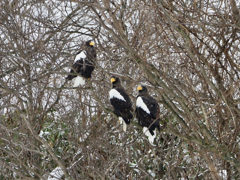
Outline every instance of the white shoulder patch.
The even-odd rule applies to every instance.
[[[138,97],[136,102],[136,106],[142,108],[146,113],[150,114],[150,111],[147,106],[143,101],[141,97]]]
[[[75,58],[75,62],[80,59],[83,58],[83,59],[86,58],[86,55],[84,51],[80,52],[82,53],[77,54]]]
[[[111,89],[109,92],[109,97],[110,99],[115,98],[122,100],[126,102],[126,101],[122,95],[115,89]]]

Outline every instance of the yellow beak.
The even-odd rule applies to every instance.
[[[137,92],[138,91],[142,90],[142,86],[139,85],[137,88]]]
[[[111,78],[110,82],[111,80],[111,84],[112,83],[116,81],[116,79],[115,78]]]
[[[94,46],[94,42],[92,40],[89,44],[90,46]]]

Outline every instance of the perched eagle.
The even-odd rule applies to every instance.
[[[71,69],[70,73],[66,78],[67,80],[71,80],[76,77],[77,77],[75,80],[74,87],[85,84],[85,79],[90,79],[93,71],[95,67],[96,59],[96,50],[94,46],[94,42],[92,40],[88,40],[90,41],[87,41],[84,47],[85,51],[86,52],[82,52],[76,56],[75,61]]]
[[[109,92],[109,94],[110,102],[114,109],[114,113],[119,117],[119,121],[123,124],[123,131],[125,131],[126,133],[127,124],[129,124],[131,119],[133,118],[132,111],[132,105],[131,101],[129,97],[124,90],[121,85],[120,80],[118,77],[114,77],[114,76],[111,78],[112,88]]]
[[[154,141],[154,139],[156,136],[156,127],[160,132],[160,127],[159,122],[160,120],[159,115],[160,113],[159,106],[156,100],[148,94],[147,88],[144,86],[139,86],[138,85],[137,90],[139,93],[138,97],[137,95],[136,106],[136,116],[138,120],[138,123],[143,127],[143,131],[146,136],[148,136],[149,141],[152,145]]]

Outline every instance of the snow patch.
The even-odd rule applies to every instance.
[[[74,83],[73,87],[76,87],[85,85],[85,79],[83,77],[79,76],[78,76],[74,79]]]
[[[56,167],[50,174],[48,177],[48,180],[59,180],[64,174],[61,168],[60,167]]]
[[[136,106],[141,108],[142,109],[147,113],[150,114],[150,112],[147,106],[143,101],[141,97],[138,97],[136,102]]]
[[[115,89],[111,89],[109,92],[109,97],[111,98],[109,99],[116,98],[120,100],[122,100],[126,102],[126,101],[122,95]]]
[[[89,133],[87,132],[85,133],[84,133],[83,137],[79,137],[79,141],[82,142],[84,142],[87,138],[89,135]]]
[[[39,134],[39,137],[44,138],[44,136],[49,135],[51,133],[49,132],[44,132],[41,130]]]
[[[219,176],[224,180],[227,180],[228,175],[227,177],[227,171],[226,170],[222,170],[219,172]]]
[[[155,172],[149,169],[148,172],[152,177],[155,177],[156,176]]]

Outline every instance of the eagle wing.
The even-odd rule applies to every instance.
[[[128,105],[128,109],[129,107],[132,111],[132,103],[129,96],[128,95],[122,88],[117,88],[116,90],[122,95]]]
[[[83,65],[84,61],[82,58],[78,60],[74,63],[72,68],[75,73],[81,73],[83,69]]]
[[[156,119],[159,115],[159,106],[157,102],[154,98],[150,97],[142,97],[142,99],[145,104],[149,110],[151,115],[153,119]]]
[[[110,96],[110,102],[114,108],[116,115],[121,116],[126,122],[128,124],[130,123],[129,119],[132,119],[132,105],[131,101],[129,97],[123,89],[119,88],[115,89],[110,90],[109,94]]]

